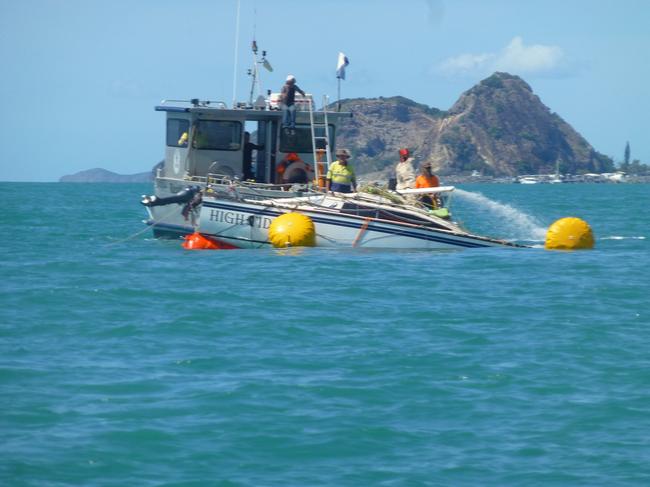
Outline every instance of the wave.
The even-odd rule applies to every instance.
[[[644,240],[647,238],[644,236],[609,236],[605,237],[601,237],[600,240]]]

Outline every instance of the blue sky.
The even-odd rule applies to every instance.
[[[287,74],[295,74],[299,85],[319,100],[324,93],[336,98],[335,67],[339,50],[350,58],[342,97],[404,96],[436,108],[448,109],[463,92],[498,69],[522,76],[545,104],[571,124],[599,151],[620,160],[627,140],[634,157],[650,164],[650,138],[647,134],[650,116],[650,2],[643,0],[400,0],[363,0],[279,1],[241,0],[237,99],[246,100],[251,83],[245,73],[251,62],[250,43],[254,34],[261,49],[267,50],[274,73],[263,73],[262,87],[279,90]],[[205,98],[232,102],[237,1],[233,0],[20,0],[0,0],[0,58],[3,64],[0,86],[1,181],[54,181],[63,175],[99,166],[126,175],[148,170],[163,157],[164,116],[152,109],[162,98]]]

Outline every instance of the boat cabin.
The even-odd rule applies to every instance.
[[[326,140],[329,140],[330,155],[335,154],[336,127],[340,120],[351,117],[351,113],[338,112],[310,111],[313,104],[310,95],[296,99],[296,127],[293,131],[282,127],[282,113],[272,95],[265,101],[261,96],[254,106],[238,106],[230,109],[222,102],[191,100],[165,100],[154,109],[166,112],[166,143],[164,164],[157,177],[198,181],[207,181],[211,178],[225,178],[269,184],[291,185],[297,183],[311,183],[315,178],[317,169],[319,176],[324,176],[326,169]],[[324,133],[327,121],[328,133]],[[316,162],[323,163],[317,168]]]

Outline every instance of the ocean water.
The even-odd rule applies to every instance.
[[[305,249],[278,250],[184,251],[179,241],[155,240],[143,227],[139,195],[152,191],[148,185],[1,183],[0,346],[0,486],[387,486],[650,485],[650,187],[646,185],[469,185],[460,187],[452,203],[455,218],[476,233],[517,240],[537,247],[424,252]],[[564,216],[579,216],[590,223],[596,236],[595,250],[551,253],[540,248],[547,225]]]

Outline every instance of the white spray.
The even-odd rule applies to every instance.
[[[500,236],[514,240],[539,241],[544,241],[547,230],[533,217],[509,205],[492,200],[480,193],[455,189],[454,194],[463,199],[475,205],[481,209],[495,217],[498,222],[497,229],[502,229],[509,234]]]

